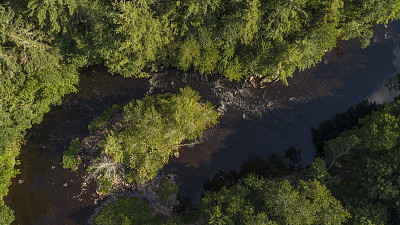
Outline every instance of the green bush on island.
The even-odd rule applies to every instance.
[[[201,137],[204,130],[208,127],[216,124],[217,120],[218,114],[210,103],[200,103],[200,97],[197,92],[188,87],[180,90],[180,94],[176,95],[168,94],[149,96],[141,100],[137,100],[129,103],[123,108],[123,128],[118,130],[111,130],[104,141],[100,144],[103,148],[102,153],[111,158],[113,162],[122,164],[125,168],[126,178],[132,182],[143,183],[155,177],[160,169],[168,162],[170,156],[178,151],[181,146],[183,141],[192,141]],[[102,167],[99,163],[93,167]]]
[[[0,202],[0,224],[11,224],[11,223],[15,218],[13,214],[13,211],[7,206],[2,202]]]
[[[78,156],[79,149],[80,143],[78,139],[77,139],[70,142],[70,145],[68,149],[64,151],[63,155],[63,159],[62,164],[63,162],[63,168],[67,169],[68,168],[73,169],[71,170],[76,171],[77,167],[77,163],[78,165],[81,161]]]

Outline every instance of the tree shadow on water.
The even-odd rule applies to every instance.
[[[205,181],[203,185],[203,191],[210,191],[215,192],[221,190],[221,188],[225,186],[225,187],[229,188],[235,184],[241,179],[246,177],[248,174],[253,173],[257,175],[263,176],[265,178],[279,178],[292,175],[297,169],[301,168],[300,163],[300,150],[296,150],[292,145],[286,152],[285,158],[288,158],[290,162],[289,165],[285,160],[285,159],[278,155],[273,153],[269,154],[267,159],[262,158],[261,156],[255,155],[250,156],[246,161],[241,167],[240,171],[233,170],[226,172],[219,170],[212,178]]]
[[[77,224],[87,224],[89,219],[88,215],[92,215],[93,214],[96,207],[97,206],[88,206],[75,210],[71,213],[70,213],[68,217],[74,221],[76,225]]]

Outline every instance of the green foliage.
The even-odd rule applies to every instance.
[[[98,190],[99,193],[105,195],[109,193],[110,192],[110,188],[112,185],[110,178],[104,175],[105,174],[104,171],[100,171],[99,174],[100,174],[100,178],[97,181],[99,185],[101,185],[99,189]]]
[[[146,75],[141,72],[146,65],[151,67],[151,63],[155,61],[158,51],[169,39],[168,37],[170,34],[164,30],[163,25],[161,20],[154,16],[154,12],[149,6],[154,3],[152,0],[130,1],[115,1],[114,8],[118,13],[115,17],[114,21],[116,26],[115,32],[121,36],[118,45],[118,51],[113,50],[106,53],[108,57],[103,57],[107,60],[106,64],[110,69],[111,72],[116,72],[128,76],[141,76]]]
[[[175,185],[171,183],[166,179],[164,178],[161,183],[159,188],[156,191],[157,195],[164,201],[167,201],[172,194],[176,194],[178,190],[178,187]]]
[[[325,183],[326,180],[331,178],[331,175],[328,173],[327,168],[325,161],[322,158],[316,157],[310,166],[307,171],[311,175],[312,179],[315,179],[321,182],[321,183]]]
[[[366,117],[364,116],[371,114],[372,110],[377,110],[380,106],[374,104],[370,104],[366,101],[364,101],[354,106],[356,107],[351,107],[343,113],[339,113],[333,116],[329,119],[320,124],[317,129],[312,129],[313,142],[316,147],[316,152],[318,156],[323,157],[323,151],[324,143],[329,140],[338,137],[344,130],[353,128],[358,122],[359,118]]]
[[[351,213],[352,213],[351,224],[359,225],[372,224],[390,224],[389,221],[390,215],[390,211],[387,206],[383,205],[383,204],[367,200],[355,198],[353,199],[349,199],[346,201],[346,205]]]
[[[0,6],[0,78],[0,198],[7,194],[11,178],[15,177],[16,173],[14,166],[16,163],[15,157],[19,154],[19,141],[24,135],[26,130],[32,127],[32,124],[39,123],[42,119],[43,114],[49,111],[51,105],[59,104],[63,95],[76,91],[75,85],[78,83],[78,74],[76,70],[76,66],[64,61],[58,49],[51,46],[48,40],[42,32],[35,27],[24,20],[21,15],[17,14],[10,8],[3,7],[3,2]],[[4,206],[1,199],[1,213],[0,218],[4,219],[3,224],[9,223],[12,219],[12,214],[8,208]]]
[[[338,163],[337,160],[345,155],[350,153],[350,152],[354,146],[361,142],[359,138],[357,136],[353,135],[349,135],[347,136],[340,136],[334,139],[329,140],[325,143],[324,148],[325,162],[328,162],[329,164],[328,168],[325,170],[329,170],[333,165]]]
[[[228,189],[224,187],[218,192],[206,192],[202,200],[202,209],[206,223],[211,224],[340,224],[345,221],[350,215],[342,207],[339,201],[332,197],[330,191],[323,185],[316,181],[301,181],[295,186],[291,185],[288,181],[279,181],[265,180],[254,175],[249,175],[247,178]]]
[[[71,170],[76,171],[77,167],[77,164],[81,163],[81,161],[78,156],[79,149],[80,143],[78,139],[74,140],[72,140],[68,149],[64,151],[63,156],[63,168],[67,169],[68,168],[73,169]]]
[[[49,35],[57,37],[53,42],[60,47],[70,61],[79,61],[82,65],[103,63],[108,67],[110,72],[122,74],[127,77],[134,76],[139,77],[148,75],[143,70],[145,66],[155,69],[154,64],[157,58],[158,53],[164,44],[168,43],[171,38],[168,23],[161,18],[157,17],[152,9],[151,5],[153,1],[146,0],[136,1],[126,1],[122,0],[112,1],[90,0],[77,1],[73,0],[62,1],[30,0],[28,6],[31,18],[39,23],[43,29],[47,31]]]
[[[39,0],[32,0],[28,2],[28,7],[31,11],[30,16],[34,16],[37,17],[38,22],[41,28],[46,28],[53,32],[57,32],[61,31],[63,25],[67,24],[70,16],[72,16],[77,9],[77,2],[74,0],[66,0],[62,1],[54,0],[43,1]]]
[[[147,224],[150,225],[163,224],[161,220],[161,215],[157,214],[153,217],[153,209],[151,209],[147,203],[139,201],[137,198],[126,198],[107,205],[106,204],[102,204],[100,213],[95,216],[92,221],[94,225],[107,225],[111,224],[126,225],[143,225]]]
[[[112,107],[104,111],[100,116],[95,118],[88,124],[88,128],[91,133],[94,131],[99,130],[107,121],[115,112],[119,111],[123,108],[124,104],[114,104]]]
[[[4,154],[0,155],[0,224],[10,224],[14,219],[13,211],[9,207],[5,205],[2,198],[8,194],[8,188],[11,183],[10,180],[17,175],[19,171],[14,169],[14,166],[19,163],[15,159],[19,153],[20,143],[21,142],[15,141],[10,145],[9,145]]]
[[[400,130],[399,126],[400,118],[400,102],[398,101],[386,105],[382,108],[359,120],[359,125],[350,130],[342,132],[340,136],[327,142],[325,146],[325,155],[329,158],[336,158],[331,174],[337,179],[330,183],[331,188],[342,201],[354,216],[352,220],[355,224],[369,223],[378,224],[387,224],[391,223],[391,214],[399,209],[398,202],[400,195],[400,171],[398,167],[400,164]],[[400,218],[398,213],[394,213],[395,217]]]
[[[61,103],[61,96],[77,91],[75,86],[78,82],[77,67],[95,64],[105,64],[111,72],[129,76],[146,76],[148,71],[154,71],[161,65],[172,65],[184,70],[193,69],[202,73],[220,73],[232,80],[238,80],[255,74],[281,80],[286,83],[296,69],[303,70],[315,65],[327,51],[335,47],[338,36],[345,40],[359,37],[364,48],[368,44],[375,24],[385,24],[400,17],[400,6],[397,0],[333,0],[329,1],[303,0],[284,0],[270,1],[248,0],[204,0],[158,1],[142,0],[138,1],[72,0],[31,0],[27,1],[3,1],[0,6],[0,176],[0,198],[6,194],[10,178],[15,176],[15,157],[18,153],[18,141],[32,125],[41,121],[43,114],[49,111],[51,106]],[[169,156],[178,150],[182,141],[200,137],[203,130],[216,122],[217,115],[208,104],[198,105],[199,96],[186,89],[186,93],[175,98],[171,95],[156,96],[132,103],[124,108],[126,126],[120,131],[111,132],[104,143],[104,152],[128,168],[127,173],[132,181],[142,183],[151,178],[167,163]],[[398,143],[399,129],[396,108],[388,108],[361,121],[360,128],[343,133],[341,137],[328,143],[338,146],[334,148],[326,147],[327,170],[336,165],[346,165],[343,169],[350,169],[351,175],[357,174],[358,187],[362,188],[361,194],[398,210],[396,198],[400,196],[398,176]],[[89,129],[98,129],[110,115],[105,115],[94,120]],[[318,179],[326,179],[323,166],[320,162],[314,165]],[[264,221],[267,215],[259,214],[248,221]],[[67,156],[65,165],[72,165],[76,158]]]
[[[103,175],[100,175],[102,176],[98,179],[98,183],[102,184],[106,187],[111,187],[111,181],[108,179],[110,178],[108,178]]]
[[[98,192],[102,195],[105,195],[109,193],[111,191],[107,188],[100,188]]]
[[[332,49],[336,44],[336,39],[340,33],[339,24],[341,1],[290,1],[284,0],[263,2],[258,0],[238,1],[180,1],[174,12],[172,20],[177,22],[180,29],[177,45],[171,58],[171,64],[185,70],[191,67],[203,73],[207,73],[217,71],[232,80],[239,80],[246,76],[256,74],[281,79],[285,82],[297,68],[301,70],[312,66],[320,61],[326,50]]]
[[[106,138],[102,145],[104,153],[112,158],[114,162],[121,163],[127,167],[127,177],[139,183],[143,183],[156,176],[158,171],[168,162],[169,158],[173,153],[178,151],[182,141],[186,140],[190,141],[201,137],[204,130],[208,127],[217,123],[218,114],[209,103],[199,103],[200,97],[196,92],[189,88],[184,88],[179,95],[175,96],[168,94],[145,97],[144,99],[129,103],[124,107],[123,114],[123,121],[124,127],[117,131],[111,131]]]
[[[159,65],[172,65],[184,70],[192,68],[202,73],[218,72],[232,80],[238,80],[254,74],[280,79],[286,83],[296,69],[303,70],[312,66],[319,62],[326,51],[336,46],[337,38],[341,37],[346,40],[359,37],[363,46],[367,46],[373,33],[374,23],[386,23],[391,20],[399,18],[399,3],[395,0],[367,0],[363,1],[345,0],[320,1],[312,0],[279,0],[275,1],[243,0],[236,1],[224,0],[202,0],[160,1],[156,3],[150,0],[132,1],[118,0],[114,1],[92,0],[30,0],[27,5],[29,16],[50,36],[55,38],[53,43],[61,48],[69,61],[78,62],[82,65],[98,63],[104,63],[112,73],[118,73],[127,76],[146,76],[149,70],[156,70]]]
[[[11,224],[11,223],[15,218],[13,214],[13,211],[1,201],[0,204],[0,224]]]

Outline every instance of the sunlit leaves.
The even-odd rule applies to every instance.
[[[127,173],[138,183],[143,183],[156,176],[158,172],[168,161],[170,156],[179,150],[182,141],[187,140],[194,140],[201,137],[204,130],[208,127],[216,124],[218,115],[212,106],[208,103],[200,103],[200,97],[198,93],[189,88],[184,88],[179,95],[175,96],[168,94],[145,97],[144,99],[129,103],[125,107],[123,111],[124,119],[123,118],[124,129],[109,133],[102,146],[104,153],[109,156],[116,162],[121,163],[128,168]]]

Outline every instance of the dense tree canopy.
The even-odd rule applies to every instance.
[[[51,105],[58,104],[63,95],[76,91],[75,86],[78,82],[77,68],[95,64],[105,64],[110,72],[135,77],[145,76],[163,66],[174,66],[183,70],[193,69],[202,73],[219,73],[232,80],[239,80],[248,76],[258,75],[285,81],[297,69],[302,70],[317,64],[326,51],[334,48],[338,39],[360,38],[363,46],[368,45],[374,26],[399,18],[399,0],[277,0],[271,1],[249,0],[183,0],[179,1],[163,0],[159,1],[143,0],[134,1],[122,0],[4,0],[0,6],[0,198],[7,194],[8,180],[16,174],[14,167],[19,150],[20,140],[32,125],[41,121],[43,114],[49,111]],[[180,125],[189,121],[177,117],[173,125],[183,130],[168,133],[173,143],[161,158],[159,168],[182,139],[194,138],[199,134],[197,129],[184,128]],[[134,159],[128,154],[117,150],[107,152],[110,156],[126,165],[144,181],[155,173],[144,174],[136,167],[151,161],[148,157]],[[139,114],[139,110],[131,105],[132,120],[135,116],[149,123],[152,116],[161,120],[157,108],[146,111],[149,115]],[[130,146],[120,138],[128,138],[128,130],[120,133],[111,134],[105,149],[110,149],[111,144]],[[387,193],[377,191],[375,197],[387,202],[398,195],[391,191]],[[382,183],[373,188],[395,187],[396,181],[383,179]],[[377,177],[373,170],[380,171],[374,163],[368,161],[370,168],[364,173]],[[8,215],[1,218],[11,218],[8,209],[0,202],[0,211]],[[145,150],[152,152],[142,144],[142,148],[131,146],[132,152]],[[156,101],[176,101],[164,97]],[[159,141],[166,138],[161,136],[153,137]],[[369,180],[362,180],[367,185]]]
[[[12,143],[15,138],[23,136],[25,130],[31,127],[31,124],[40,122],[43,114],[49,111],[52,104],[60,103],[61,96],[76,91],[74,86],[78,81],[78,75],[75,65],[67,64],[62,60],[62,56],[58,50],[50,46],[42,33],[30,25],[25,23],[20,17],[14,15],[13,11],[0,6],[0,32],[1,52],[0,63],[1,67],[0,74],[0,116],[2,119],[0,125],[1,136],[0,141],[0,153],[4,153],[4,149]]]
[[[325,174],[319,178],[326,177],[325,181],[335,194],[344,204],[349,210],[353,217],[352,221],[356,224],[368,221],[374,224],[397,224],[400,218],[399,204],[400,192],[400,170],[397,165],[400,165],[400,102],[398,101],[386,105],[382,108],[359,120],[359,124],[352,129],[342,132],[340,136],[325,143],[324,151],[326,166],[330,175]],[[314,163],[314,168],[322,168]]]
[[[207,224],[300,224],[340,224],[345,221],[350,215],[344,210],[339,201],[332,197],[330,191],[323,185],[316,181],[301,181],[296,185],[291,185],[288,180],[282,181],[265,180],[254,175],[249,175],[247,178],[228,189],[224,187],[218,192],[206,192],[205,196],[202,200],[202,210]]]

